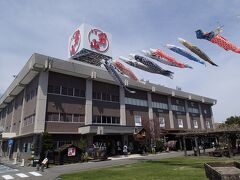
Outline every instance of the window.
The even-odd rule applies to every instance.
[[[100,124],[101,122],[102,124],[101,120],[101,116],[97,116],[97,122],[95,122]]]
[[[115,102],[119,102],[119,96],[115,95],[111,95],[111,101]]]
[[[73,88],[68,88],[67,96],[68,95],[69,96],[73,96]]]
[[[154,102],[152,102],[152,107],[155,108],[164,109],[168,109],[168,104],[164,103]]]
[[[111,101],[111,95],[107,93],[106,95],[106,99],[107,101]]]
[[[209,129],[210,128],[210,124],[209,121],[206,121],[206,128]]]
[[[111,124],[111,117],[109,116],[107,116],[107,124]]]
[[[66,114],[60,113],[60,120],[61,122],[65,122],[66,116]]]
[[[33,90],[32,90],[30,96],[31,100],[35,95],[35,91]]]
[[[52,119],[50,120],[55,121],[59,121],[59,113],[53,113],[52,115]]]
[[[104,125],[107,121],[107,117],[106,116],[102,116],[102,122]]]
[[[199,110],[195,108],[188,108],[188,110],[190,113],[194,113],[198,114],[199,112]]]
[[[93,116],[93,120],[92,123],[95,124],[120,124],[120,119],[119,117],[105,116]]]
[[[102,93],[102,100],[107,100],[106,95],[106,93]]]
[[[54,86],[53,93],[58,94],[60,94],[60,86]]]
[[[97,116],[93,116],[92,122],[93,124],[97,123]]]
[[[178,126],[179,128],[183,128],[183,120],[182,119],[178,119]]]
[[[193,122],[194,128],[198,128],[198,124],[197,120],[193,120]]]
[[[81,122],[81,118],[80,114],[74,114],[73,117],[73,122]]]
[[[48,121],[59,121],[59,113],[48,113]]]
[[[120,117],[116,117],[116,124],[120,124]]]
[[[72,114],[66,114],[65,122],[72,122]]]
[[[48,93],[53,93],[53,87],[54,86],[50,85],[48,87]]]
[[[131,98],[127,98],[126,96],[125,101],[126,105],[127,104],[139,106],[146,106],[144,107],[148,106],[147,102],[148,101],[139,99]]]
[[[112,117],[112,124],[115,124],[116,122],[116,117]]]
[[[97,92],[96,93],[96,99],[102,100],[101,99],[101,93]]]
[[[172,110],[177,111],[185,112],[185,110],[184,106],[172,105]]]
[[[62,87],[61,95],[62,94],[63,95],[67,95],[67,89],[69,88],[65,87]]]
[[[80,95],[81,97],[85,97],[85,91],[83,90],[81,90],[81,94]]]
[[[165,126],[165,121],[164,117],[159,117],[159,123],[160,127],[164,128]]]
[[[141,120],[141,116],[136,115],[134,116],[135,126],[142,126]]]
[[[80,90],[79,89],[75,89],[74,92],[74,96],[79,97],[80,95]]]

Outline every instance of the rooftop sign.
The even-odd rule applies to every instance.
[[[98,28],[85,24],[83,24],[75,30],[72,34],[69,39],[68,46],[68,57],[75,60],[82,61],[92,64],[99,65],[99,61],[102,59],[110,59],[112,55],[112,51],[111,42],[112,37],[111,34],[104,31]]]

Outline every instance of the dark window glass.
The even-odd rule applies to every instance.
[[[96,95],[96,99],[102,100],[101,99],[101,93],[97,92]]]
[[[37,95],[38,89],[39,88],[35,88],[35,95]]]
[[[106,97],[106,93],[102,93],[102,100],[107,100]]]
[[[111,101],[111,97],[110,94],[107,94],[106,96],[106,100],[109,101]]]
[[[85,115],[80,115],[80,122],[85,122]]]
[[[85,97],[85,91],[83,90],[81,90],[81,97]]]
[[[62,87],[62,91],[61,94],[63,95],[67,95],[67,87]]]
[[[54,86],[50,85],[48,87],[48,93],[53,93],[53,87]]]
[[[97,123],[97,116],[93,116],[92,123]]]
[[[116,117],[116,124],[120,124],[120,118],[118,117]]]
[[[61,122],[65,122],[66,120],[66,114],[62,113],[60,115],[60,120]]]
[[[116,117],[112,117],[112,124],[116,124]]]
[[[111,95],[111,101],[116,101],[116,96],[115,95]]]
[[[119,102],[119,96],[116,96],[116,102]]]
[[[68,92],[66,93],[70,96],[73,96],[73,88],[68,88]]]
[[[72,114],[66,114],[65,122],[72,122]]]
[[[102,123],[106,123],[107,121],[107,117],[106,116],[102,116]]]
[[[93,99],[96,99],[96,92],[93,92]]]
[[[31,100],[35,95],[35,93],[33,89],[31,92]]]
[[[80,115],[78,114],[74,114],[73,121],[74,122],[80,122]]]
[[[74,96],[75,96],[79,97],[80,95],[80,90],[79,89],[75,89],[74,92]]]
[[[97,116],[97,123],[101,123],[101,116]]]
[[[26,101],[29,101],[30,99],[30,94],[27,94],[26,99]]]
[[[51,121],[59,121],[59,114],[57,113],[51,113]]]
[[[107,124],[111,124],[111,117],[109,115],[107,118]]]
[[[54,87],[53,92],[53,93],[58,94],[60,94],[60,86],[54,86],[53,89]]]

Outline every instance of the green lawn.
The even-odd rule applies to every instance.
[[[206,162],[221,161],[227,161],[240,160],[240,158],[231,159],[225,158],[196,157],[179,157],[175,158],[164,159],[157,161],[145,161],[129,165],[110,167],[112,168],[106,168],[94,170],[85,171],[77,173],[71,174],[66,174],[61,176],[62,180],[83,180],[87,179],[92,180],[96,179],[99,180],[121,180],[125,179],[134,180],[165,180],[202,180],[206,179],[205,172],[203,164]]]

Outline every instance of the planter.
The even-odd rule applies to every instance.
[[[216,162],[212,162],[214,163],[206,163],[204,164],[206,176],[211,180],[239,180],[240,178],[240,163],[236,162],[226,163]]]

